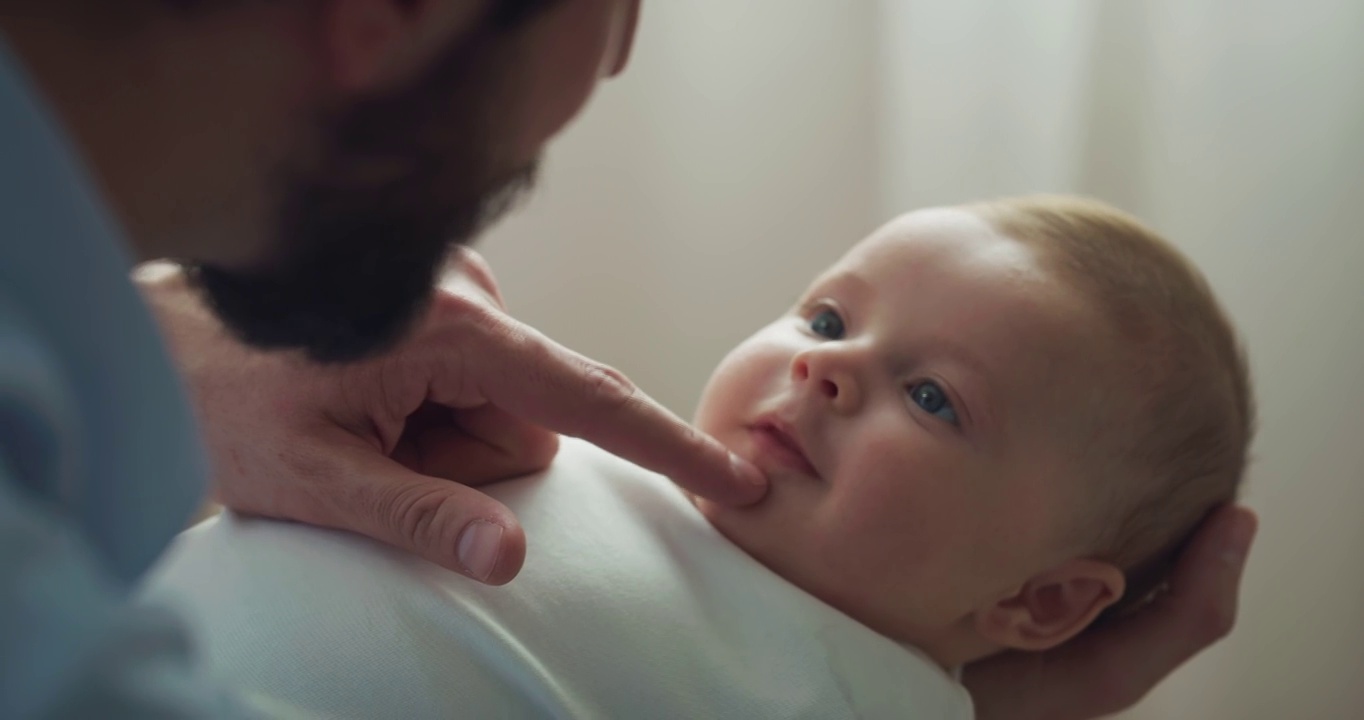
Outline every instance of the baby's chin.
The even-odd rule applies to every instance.
[[[723,510],[718,504],[704,498],[688,490],[683,490],[684,495],[687,499],[689,503],[699,511],[701,515],[714,525],[714,517],[717,511]]]
[[[688,491],[685,494],[690,502],[716,531],[730,542],[745,552],[751,554],[743,541],[743,532],[735,532],[743,526],[742,509],[730,508],[706,499]]]
[[[696,508],[713,528],[729,537],[724,528],[726,514],[735,512],[735,508],[729,508],[700,496],[688,490],[682,490],[683,494],[691,505]],[[758,502],[762,505],[765,499]]]
[[[688,500],[715,530],[731,542],[751,555],[756,548],[750,547],[755,538],[771,532],[770,526],[773,520],[773,496],[778,493],[774,487],[757,503],[741,507],[734,507],[712,501],[688,491],[683,491]]]

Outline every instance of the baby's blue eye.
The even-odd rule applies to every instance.
[[[931,381],[925,381],[909,386],[908,391],[912,402],[922,409],[954,425],[958,423],[957,415],[948,397],[939,385]]]
[[[844,323],[837,313],[830,309],[823,309],[810,318],[809,325],[812,332],[819,336],[834,340],[840,339],[844,336],[845,330]]]

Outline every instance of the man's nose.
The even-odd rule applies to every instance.
[[[795,354],[791,366],[791,380],[809,399],[826,403],[836,412],[847,414],[856,411],[861,402],[861,389],[846,352],[833,349],[830,343]]]

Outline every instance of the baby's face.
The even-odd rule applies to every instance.
[[[771,493],[757,506],[736,509],[698,500],[700,509],[719,530],[774,571],[886,635],[934,650],[981,606],[1006,598],[1031,575],[1074,555],[1066,540],[1080,500],[1078,477],[1066,461],[1078,435],[1061,418],[1074,399],[1073,380],[1091,370],[1076,350],[1078,335],[1093,322],[1077,296],[1049,278],[1034,250],[1002,235],[966,211],[940,208],[898,218],[858,245],[813,284],[793,310],[745,341],[722,360],[702,396],[696,424],[770,475]]]

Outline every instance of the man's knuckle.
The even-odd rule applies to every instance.
[[[520,455],[528,470],[538,470],[548,466],[558,453],[559,441],[557,434],[545,432],[537,432],[525,438]]]
[[[454,540],[448,536],[453,522],[449,495],[435,487],[423,486],[408,486],[389,491],[381,496],[379,511],[381,517],[397,538],[415,548],[428,547],[438,547],[445,540]]]
[[[710,437],[697,428],[687,423],[678,423],[681,430],[684,442],[688,445],[696,449],[697,452],[704,452],[716,449],[724,450],[714,444]]]
[[[623,373],[607,365],[587,360],[583,373],[592,396],[612,406],[624,408],[637,401],[638,389]]]
[[[453,362],[462,365],[466,354],[471,357],[505,345],[514,338],[514,323],[502,311],[462,294],[442,290],[437,295],[419,348],[414,349],[433,364],[446,368]]]
[[[481,322],[486,322],[490,313],[490,309],[487,304],[465,294],[443,289],[436,293],[432,306],[432,315],[443,325],[463,326],[468,325],[478,326]]]
[[[471,249],[463,248],[459,260],[461,270],[467,273],[478,284],[491,292],[496,288],[496,282],[491,267],[482,255]]]

